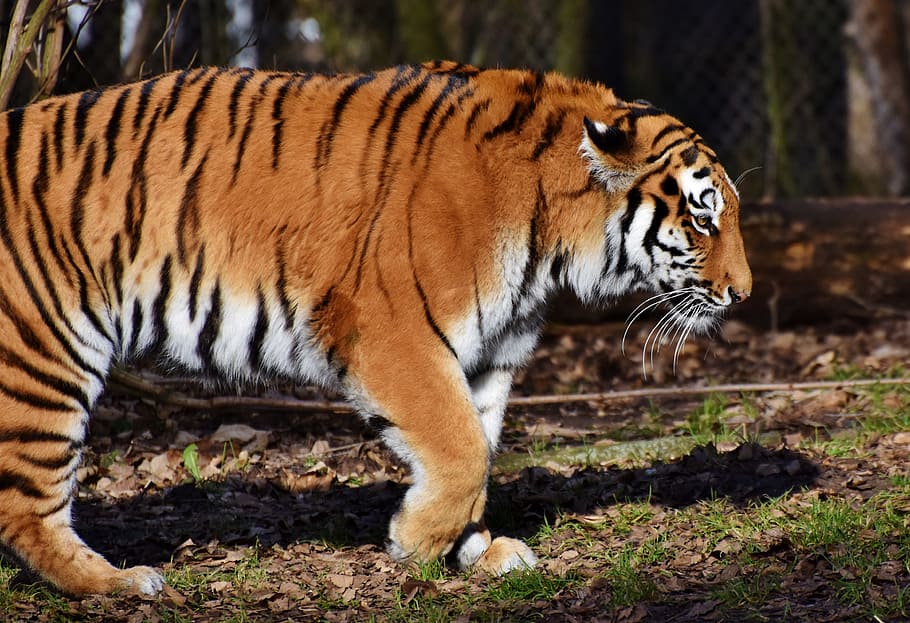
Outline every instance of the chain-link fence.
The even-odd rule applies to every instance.
[[[66,58],[56,91],[65,92],[134,78],[172,68],[203,64],[242,64],[268,68],[343,71],[372,69],[396,63],[447,57],[484,66],[515,66],[558,71],[606,83],[625,98],[650,100],[695,127],[718,152],[732,176],[756,167],[740,184],[747,197],[910,194],[910,0],[629,0],[489,0],[483,3],[462,0],[84,0],[70,5],[67,22],[73,51]],[[20,86],[19,103],[31,96],[27,82]],[[14,2],[6,1],[4,15],[10,15]]]

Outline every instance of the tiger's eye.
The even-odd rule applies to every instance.
[[[702,228],[707,228],[711,222],[711,218],[707,215],[701,214],[694,216],[695,223]]]

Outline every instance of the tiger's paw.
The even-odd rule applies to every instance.
[[[499,576],[504,575],[514,570],[519,569],[525,570],[533,568],[538,563],[538,558],[530,548],[521,540],[505,537],[496,537],[476,560],[472,566],[490,575]]]
[[[120,570],[118,579],[122,590],[128,593],[149,596],[156,596],[165,589],[166,585],[163,577],[156,571],[150,567],[144,566],[136,566]]]

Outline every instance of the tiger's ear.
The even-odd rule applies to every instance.
[[[635,179],[638,168],[634,163],[634,149],[633,140],[626,132],[615,126],[592,120],[585,116],[583,121],[584,129],[582,141],[579,147],[579,151],[587,162],[591,175],[605,186],[607,192],[619,192],[628,188]]]

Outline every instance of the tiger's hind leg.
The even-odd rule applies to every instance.
[[[165,584],[160,575],[149,567],[116,568],[82,541],[71,527],[71,506],[76,487],[76,473],[82,455],[83,417],[80,413],[43,410],[23,404],[5,396],[0,396],[0,539],[34,571],[66,593],[75,595],[112,592],[125,589],[151,595],[161,590]]]

